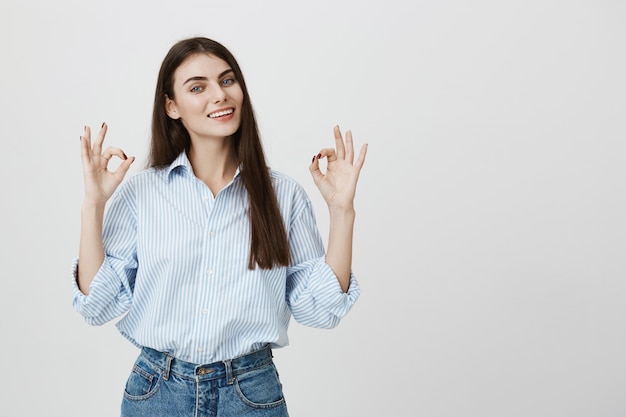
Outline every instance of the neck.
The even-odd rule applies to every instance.
[[[188,155],[191,164],[195,175],[207,185],[211,190],[214,196],[232,180],[239,163],[236,157],[232,139],[228,138],[220,141],[204,141],[199,143],[192,141]]]

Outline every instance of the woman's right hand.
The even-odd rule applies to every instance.
[[[84,135],[80,137],[81,145],[81,156],[83,168],[85,192],[85,204],[97,206],[105,204],[122,181],[128,170],[135,159],[134,157],[127,157],[123,151],[119,148],[109,147],[102,151],[102,147],[107,130],[107,126],[104,122],[102,127],[92,146],[91,141],[91,132],[89,127],[85,125]],[[116,156],[123,160],[119,167],[114,171],[108,171],[108,163],[113,156]]]

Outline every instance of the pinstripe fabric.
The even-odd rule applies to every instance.
[[[134,344],[172,353],[176,358],[195,363],[208,363],[243,355],[268,343],[278,348],[288,344],[287,329],[291,314],[300,323],[311,327],[330,328],[336,326],[358,298],[360,291],[357,281],[351,276],[349,292],[343,293],[332,270],[324,261],[324,248],[315,221],[310,201],[301,187],[283,174],[272,171],[272,177],[289,240],[292,263],[289,267],[248,270],[249,244],[249,226],[247,194],[238,176],[214,198],[208,187],[194,176],[187,156],[183,152],[167,169],[147,169],[131,177],[120,186],[107,207],[103,232],[105,259],[91,285],[89,296],[82,295],[76,284],[77,258],[72,264],[73,306],[91,325],[100,325],[126,313],[117,324],[118,330]]]

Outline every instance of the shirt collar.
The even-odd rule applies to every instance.
[[[173,173],[178,172],[184,171],[186,170],[188,174],[194,173],[190,162],[187,156],[185,151],[182,151],[179,155],[169,166],[166,171],[167,177],[169,179]]]
[[[179,155],[169,166],[166,171],[167,176],[168,180],[170,179],[172,174],[184,171],[193,176],[193,169],[185,151],[182,151]],[[241,168],[241,163],[237,169],[234,175],[233,180],[237,178],[240,174]]]

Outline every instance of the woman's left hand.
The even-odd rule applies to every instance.
[[[310,168],[313,179],[327,203],[330,209],[353,209],[353,203],[359,174],[364,163],[367,150],[367,144],[362,146],[356,161],[354,161],[354,148],[351,130],[346,132],[345,144],[339,126],[335,126],[334,133],[336,144],[336,149],[330,148],[322,149],[318,155],[314,156]],[[327,167],[325,173],[320,170],[320,159],[327,158]]]

